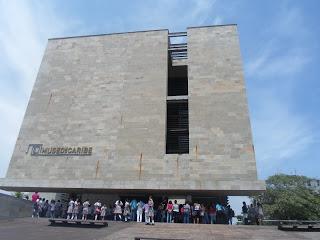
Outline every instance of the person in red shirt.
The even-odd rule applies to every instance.
[[[38,198],[39,200],[40,196],[38,193],[38,192],[34,192],[36,193],[32,194],[32,202],[36,202]]]
[[[172,201],[169,201],[166,208],[167,212],[167,223],[171,223],[172,222],[173,212],[173,206]]]

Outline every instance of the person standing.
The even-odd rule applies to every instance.
[[[206,220],[205,217],[206,213],[206,209],[203,203],[202,205],[201,203],[200,208],[200,223],[205,224],[206,224]]]
[[[106,212],[107,208],[105,204],[101,207],[101,220],[105,220]]]
[[[106,215],[105,219],[108,220],[112,220],[113,218],[113,208],[111,204],[109,204],[106,209]]]
[[[86,222],[87,218],[89,211],[89,206],[90,204],[88,198],[83,204],[83,211],[82,220],[85,220]]]
[[[264,216],[262,205],[258,202],[257,205],[257,225],[262,225],[262,223]]]
[[[39,215],[40,217],[44,217],[45,215],[44,208],[45,198],[39,198]]]
[[[234,211],[229,204],[228,206],[227,204],[227,214],[228,224],[232,225],[232,219],[235,215]]]
[[[36,202],[40,197],[39,193],[38,192],[34,192],[32,195],[32,202]]]
[[[149,214],[149,206],[148,202],[146,203],[145,203],[143,207],[145,219],[145,224],[148,225],[149,225],[150,221]]]
[[[42,199],[41,198],[37,199],[40,201],[38,201],[39,209],[39,217],[42,217],[42,208],[43,204],[42,203]]]
[[[218,201],[216,204],[216,223],[219,224],[223,223],[223,218],[224,214],[223,211],[223,207]]]
[[[193,218],[194,216],[193,221],[194,224],[199,224],[200,212],[200,204],[198,203],[194,203],[193,210]]]
[[[148,204],[149,206],[149,216],[151,224],[152,225],[154,225],[155,224],[154,219],[154,202],[152,198],[152,196],[149,196]]]
[[[184,215],[183,220],[183,222],[188,224],[189,222],[190,224],[190,212],[191,208],[188,202],[187,201],[183,207],[183,217]]]
[[[255,223],[256,216],[256,212],[254,207],[253,204],[250,204],[249,208],[248,209],[248,216],[249,224],[251,224],[251,225]]]
[[[209,210],[210,222],[211,224],[215,224],[216,222],[216,206],[214,202],[210,207]]]
[[[101,213],[101,203],[99,199],[98,199],[96,203],[94,204],[95,216],[95,220],[98,220]]]
[[[160,222],[161,222],[161,218],[162,206],[163,205],[159,204],[155,214],[155,221]]]
[[[43,217],[49,217],[49,214],[50,210],[49,212],[50,205],[48,201],[49,200],[45,200],[44,205],[43,203],[42,211]]]
[[[131,213],[130,212],[130,205],[129,200],[126,200],[125,202],[123,214],[125,221],[126,222],[128,221],[128,217],[129,218]]]
[[[75,203],[74,201],[74,206],[72,214],[72,218],[71,219],[77,220],[79,212],[80,203],[79,199],[76,199]]]
[[[68,204],[67,215],[67,219],[71,219],[72,217],[74,205],[74,203],[73,199],[70,199],[69,203]]]
[[[95,209],[94,204],[90,204],[89,209],[88,218],[94,220],[95,218]]]
[[[54,218],[55,208],[55,200],[52,199],[50,202],[50,218]]]
[[[114,221],[117,221],[118,217],[119,218],[121,222],[122,218],[122,209],[123,203],[119,200],[118,199],[115,203],[114,214]]]
[[[39,203],[39,199],[35,199],[37,200],[33,203],[33,211],[32,218],[36,217],[39,218],[39,210],[40,206]]]
[[[206,224],[210,224],[209,214],[208,210],[209,212],[209,209],[207,205],[204,205],[205,209],[204,215],[205,223]]]
[[[139,201],[137,205],[137,222],[142,222],[142,216],[144,203],[141,201]]]
[[[171,199],[167,204],[166,208],[167,214],[167,223],[171,223],[172,222],[173,206]]]
[[[55,218],[60,218],[61,217],[61,213],[62,205],[59,199],[55,204],[55,213],[54,214]]]
[[[242,212],[243,220],[242,218],[243,222],[243,224],[246,225],[248,224],[248,208],[245,201],[244,203],[243,201]]]
[[[229,211],[227,205],[222,205],[223,211],[223,224],[229,224]]]
[[[130,203],[131,213],[131,221],[135,221],[137,216],[137,201],[138,200],[134,199],[133,200],[132,199]]]
[[[159,222],[166,222],[166,213],[167,199],[163,199],[163,200],[160,205],[161,205],[161,221]]]
[[[173,219],[176,224],[178,222],[179,210],[179,206],[176,199],[175,201],[174,199],[173,210]]]

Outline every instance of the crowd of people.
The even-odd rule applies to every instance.
[[[256,204],[253,204],[247,205],[246,202],[243,202],[242,211],[243,220],[243,224],[248,225],[248,224],[252,224],[261,225],[264,217],[263,209],[262,204],[261,205],[258,201]]]
[[[120,199],[116,201],[113,205],[102,204],[99,199],[95,203],[91,203],[87,198],[83,203],[78,199],[70,199],[68,203],[64,205],[59,201],[51,200],[50,202],[39,196],[38,193],[32,194],[33,208],[33,212],[32,217],[44,217],[88,220],[88,219],[97,220],[132,221],[141,222],[152,225],[156,222],[178,223],[211,224],[232,224],[232,219],[235,215],[230,205],[223,205],[218,202],[205,205],[205,204],[186,202],[183,204],[178,204],[177,200],[172,201],[165,198],[158,206],[156,206],[151,195],[146,202],[134,199],[130,200],[126,199],[123,203]]]

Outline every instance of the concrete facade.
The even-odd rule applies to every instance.
[[[6,178],[0,180],[0,187],[8,190],[65,192],[69,191],[88,192],[129,192],[158,191],[187,194],[213,194],[244,195],[265,190],[264,182],[257,180],[256,167],[248,111],[237,30],[234,25],[194,28],[187,28],[188,41],[189,109],[189,154],[166,154],[166,107],[168,72],[168,30],[163,30],[55,39],[49,40],[18,137]],[[26,153],[29,144],[35,143],[50,147],[65,146],[92,146],[92,154],[84,156],[32,156]]]
[[[32,209],[33,203],[30,201],[22,199],[17,198],[13,196],[10,196],[0,193],[0,219],[16,218],[23,217],[31,217],[32,213]]]
[[[217,179],[244,180],[257,180],[256,166],[248,111],[239,45],[236,26],[229,26],[227,27],[203,28],[192,28],[188,30],[189,101],[190,141],[190,147],[194,156],[195,162],[191,168],[197,169],[200,175],[204,178],[213,180]]]

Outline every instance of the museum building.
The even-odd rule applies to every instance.
[[[187,28],[187,32],[178,32],[170,33],[167,29],[49,39],[16,143],[6,177],[0,180],[0,188],[11,191],[30,191],[66,193],[83,197],[89,195],[109,199],[129,197],[142,198],[151,194],[156,197],[165,196],[180,198],[205,198],[224,197],[230,195],[251,195],[265,190],[265,182],[257,179],[257,173],[237,29],[236,25],[224,25]]]

